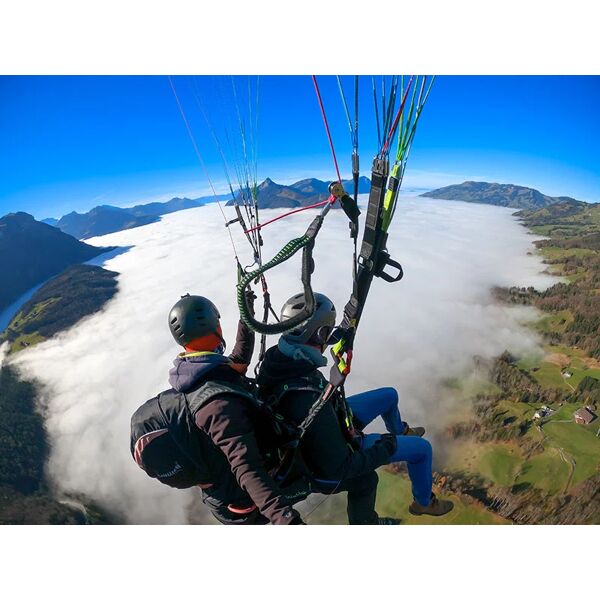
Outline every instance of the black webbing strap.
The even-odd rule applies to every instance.
[[[391,260],[386,250],[387,234],[383,229],[384,207],[389,169],[388,159],[375,158],[371,178],[371,187],[357,273],[354,282],[352,294],[344,309],[344,315],[340,326],[334,336],[334,344],[331,351],[334,363],[331,368],[328,385],[312,405],[306,417],[297,429],[300,440],[324,405],[334,397],[338,391],[342,391],[342,402],[346,403],[343,397],[343,387],[351,366],[354,336],[374,277],[380,277],[389,282],[398,281],[402,276],[402,270],[399,264]],[[385,265],[390,265],[398,269],[398,274],[395,278],[384,272]],[[347,411],[345,420],[348,428],[352,428],[351,411]]]
[[[370,288],[372,280],[375,274],[377,255],[382,246],[381,241],[381,222],[386,190],[387,178],[389,170],[388,160],[376,158],[373,163],[373,167],[371,175],[371,186],[361,248],[358,260],[359,265],[353,288],[353,292],[344,310],[344,316],[341,327],[345,329],[355,329],[361,316],[363,306]]]

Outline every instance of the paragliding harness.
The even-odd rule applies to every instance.
[[[355,449],[359,446],[360,432],[355,429],[352,412],[345,398],[344,382],[351,370],[353,354],[353,342],[357,326],[363,311],[367,296],[374,277],[378,277],[389,283],[400,281],[403,275],[402,266],[390,257],[386,247],[387,233],[382,227],[399,186],[391,177],[387,189],[386,187],[389,165],[387,161],[375,158],[371,175],[371,184],[365,226],[352,294],[344,309],[344,316],[340,326],[333,332],[334,343],[331,349],[333,361],[328,381],[323,380],[319,386],[313,384],[303,386],[295,381],[282,386],[279,394],[269,400],[270,406],[276,406],[285,394],[294,391],[312,391],[317,397],[303,421],[295,427],[294,437],[286,445],[279,476],[285,479],[287,472],[292,470],[294,461],[300,460],[299,445],[308,428],[326,403],[332,402],[345,435],[350,447]],[[385,269],[389,267],[395,269],[395,273],[390,273]]]
[[[260,390],[264,407],[279,424],[282,443],[279,449],[279,463],[277,468],[271,471],[271,475],[283,486],[293,485],[298,479],[303,479],[311,488],[326,494],[326,489],[304,460],[300,443],[305,431],[296,423],[278,413],[278,408],[282,400],[289,394],[306,392],[318,397],[322,394],[328,382],[317,370],[314,375],[300,376],[280,384],[268,390]],[[351,415],[348,408],[341,388],[334,397],[329,399],[340,422],[345,424],[343,428],[350,451],[360,449],[359,434],[352,428]]]

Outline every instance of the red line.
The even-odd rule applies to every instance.
[[[310,209],[319,207],[324,205],[328,203],[333,203],[337,199],[332,195],[327,199],[314,204],[296,209],[278,216],[270,220],[265,222],[245,231],[245,233],[250,233],[256,230],[259,230],[268,225],[279,220],[294,214]]]
[[[325,127],[334,163],[339,183],[341,183],[341,177],[339,168],[329,127],[325,111],[320,92],[317,82],[316,78],[313,74],[312,78],[320,108]]]
[[[394,134],[396,129],[401,115],[403,111],[406,100],[411,86],[413,81],[413,76],[411,76],[408,84],[401,104],[394,120],[393,125],[390,131],[387,139],[383,147],[382,146],[381,154],[385,154],[388,146]]]

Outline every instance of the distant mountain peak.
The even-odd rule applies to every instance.
[[[22,211],[16,211],[18,212],[9,213],[3,217],[0,221],[1,222],[6,219],[7,220],[11,220],[15,222],[23,221],[24,222],[28,222],[35,221],[34,217],[30,214]]]
[[[37,284],[58,273],[68,266],[89,260],[108,249],[90,246],[75,239],[57,228],[37,221],[29,213],[19,212],[0,217],[0,285],[0,311],[13,302],[22,294]]]
[[[548,196],[533,188],[511,184],[505,184],[475,181],[466,181],[462,183],[447,186],[422,194],[423,197],[478,203],[482,203],[518,209],[537,209],[546,207],[559,202],[570,201],[579,202],[571,198],[565,197],[554,197]]]
[[[296,208],[309,205],[325,199],[329,196],[329,185],[332,181],[325,181],[315,178],[305,178],[290,185],[278,184],[268,177],[258,186],[258,205],[260,209],[283,208]],[[370,179],[364,176],[359,178],[359,193],[368,193],[370,189]],[[353,193],[353,181],[343,181],[348,193]],[[232,205],[234,201],[230,200],[227,205]]]

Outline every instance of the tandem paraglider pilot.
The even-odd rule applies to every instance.
[[[131,423],[131,451],[135,461],[148,475],[169,486],[176,488],[199,487],[203,501],[219,521],[225,524],[303,524],[299,514],[291,505],[306,495],[302,490],[294,492],[295,497],[287,497],[268,473],[275,460],[278,440],[276,433],[257,407],[252,385],[244,375],[253,355],[254,335],[241,321],[238,325],[236,344],[231,354],[226,357],[219,312],[211,301],[201,296],[185,295],[175,304],[169,314],[169,327],[175,340],[185,350],[176,357],[168,379],[172,387],[149,400],[134,413]],[[255,297],[249,292],[251,304]]]

